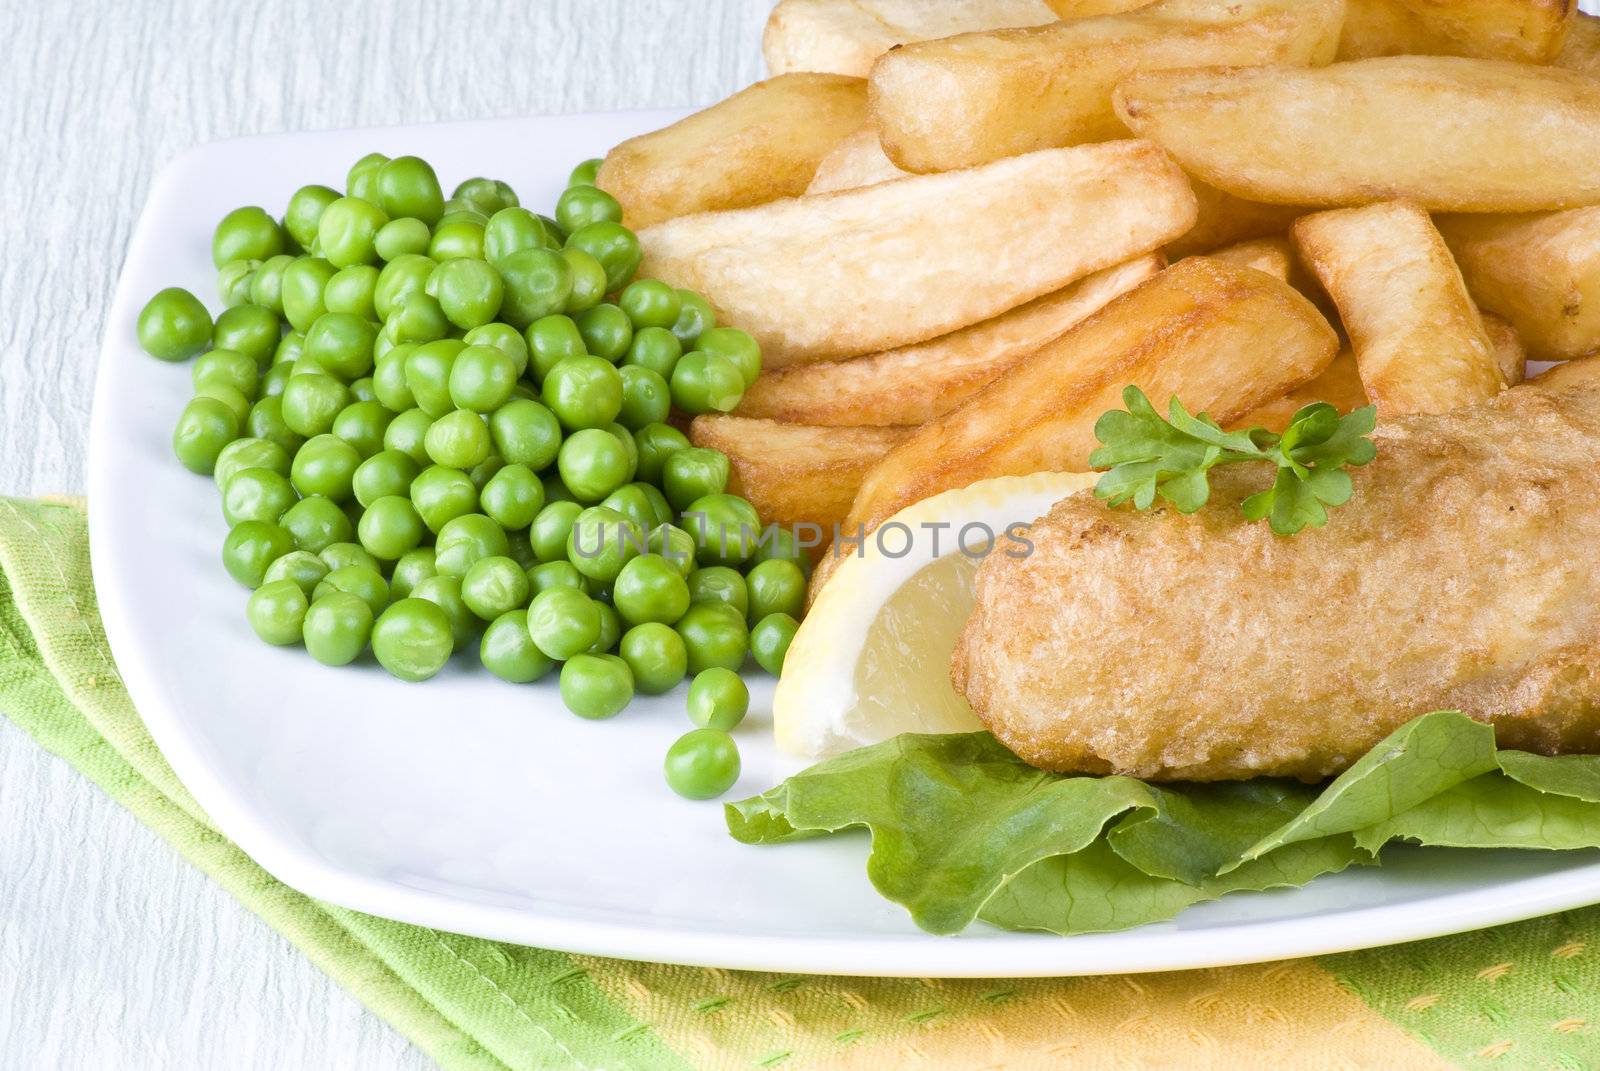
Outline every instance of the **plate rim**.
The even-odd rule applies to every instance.
[[[155,220],[199,162],[229,145],[320,137],[338,138],[442,127],[505,127],[545,121],[654,116],[666,122],[689,112],[677,108],[573,113],[253,135],[202,143],[177,154],[155,175],[129,242],[99,346],[88,446],[89,542],[96,595],[110,648],[130,655],[116,665],[136,709],[170,767],[220,831],[273,877],[307,896],[354,910],[429,928],[565,952],[705,967],[815,974],[893,977],[1048,977],[1193,969],[1320,955],[1432,938],[1600,903],[1600,860],[1555,873],[1498,882],[1406,903],[1189,930],[1165,922],[1109,933],[1072,936],[974,931],[955,937],[874,934],[851,938],[671,930],[551,915],[534,909],[475,903],[342,869],[277,835],[269,818],[229,788],[210,766],[175,702],[136,656],[139,617],[114,579],[125,568],[112,526],[95,522],[95,506],[116,501],[109,491],[117,465],[110,435],[114,350],[127,346],[117,333],[130,328],[139,306],[127,269],[150,239]]]

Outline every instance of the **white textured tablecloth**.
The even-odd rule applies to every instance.
[[[256,0],[246,3],[216,0],[0,0],[0,494],[82,493],[93,376],[102,322],[150,178],[172,156],[191,145],[242,134],[530,114],[708,103],[761,76],[758,40],[770,0]],[[0,717],[0,1069],[419,1069],[430,1062],[71,769]]]

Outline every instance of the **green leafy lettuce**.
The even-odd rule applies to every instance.
[[[1493,729],[1454,711],[1422,715],[1390,735],[1340,777],[1322,786],[1269,778],[1238,782],[1151,784],[1127,777],[1064,776],[1030,768],[987,733],[902,736],[816,764],[761,795],[725,806],[729,833],[746,844],[773,844],[865,826],[872,834],[867,877],[883,896],[906,907],[917,925],[933,933],[956,933],[977,918],[1004,928],[1071,934],[1119,929],[1172,917],[1190,905],[1236,891],[1302,885],[1322,874],[1377,863],[1381,846],[1396,839],[1447,847],[1562,849],[1600,847],[1600,756],[1548,757],[1495,749]]]

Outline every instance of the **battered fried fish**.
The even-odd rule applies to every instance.
[[[1030,532],[1034,552],[1024,560],[993,554],[978,571],[976,608],[955,648],[951,679],[993,734],[1028,762],[1050,770],[1127,774],[1150,779],[1227,780],[1274,774],[1315,780],[1341,771],[1399,725],[1423,712],[1449,707],[1494,725],[1501,746],[1545,753],[1600,751],[1600,391],[1594,380],[1565,388],[1518,387],[1480,405],[1441,414],[1401,417],[1378,427],[1376,461],[1353,472],[1356,493],[1323,527],[1285,539],[1241,517],[1238,502],[1271,477],[1241,465],[1214,471],[1211,501],[1195,515],[1110,509],[1086,492],[1064,499]]]

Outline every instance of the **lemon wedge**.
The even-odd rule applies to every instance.
[[[1010,526],[1034,522],[1062,497],[1094,486],[1096,473],[1038,473],[1026,476],[993,478],[925,499],[902,510],[878,529],[883,538],[867,537],[860,552],[843,558],[819,593],[790,645],[773,701],[774,733],[779,750],[799,758],[814,759],[884,740],[903,732],[960,732],[982,728],[970,708],[949,683],[949,666],[955,643],[973,607],[975,575],[987,533],[993,533],[992,553],[1020,553],[1024,546],[1006,536]]]

